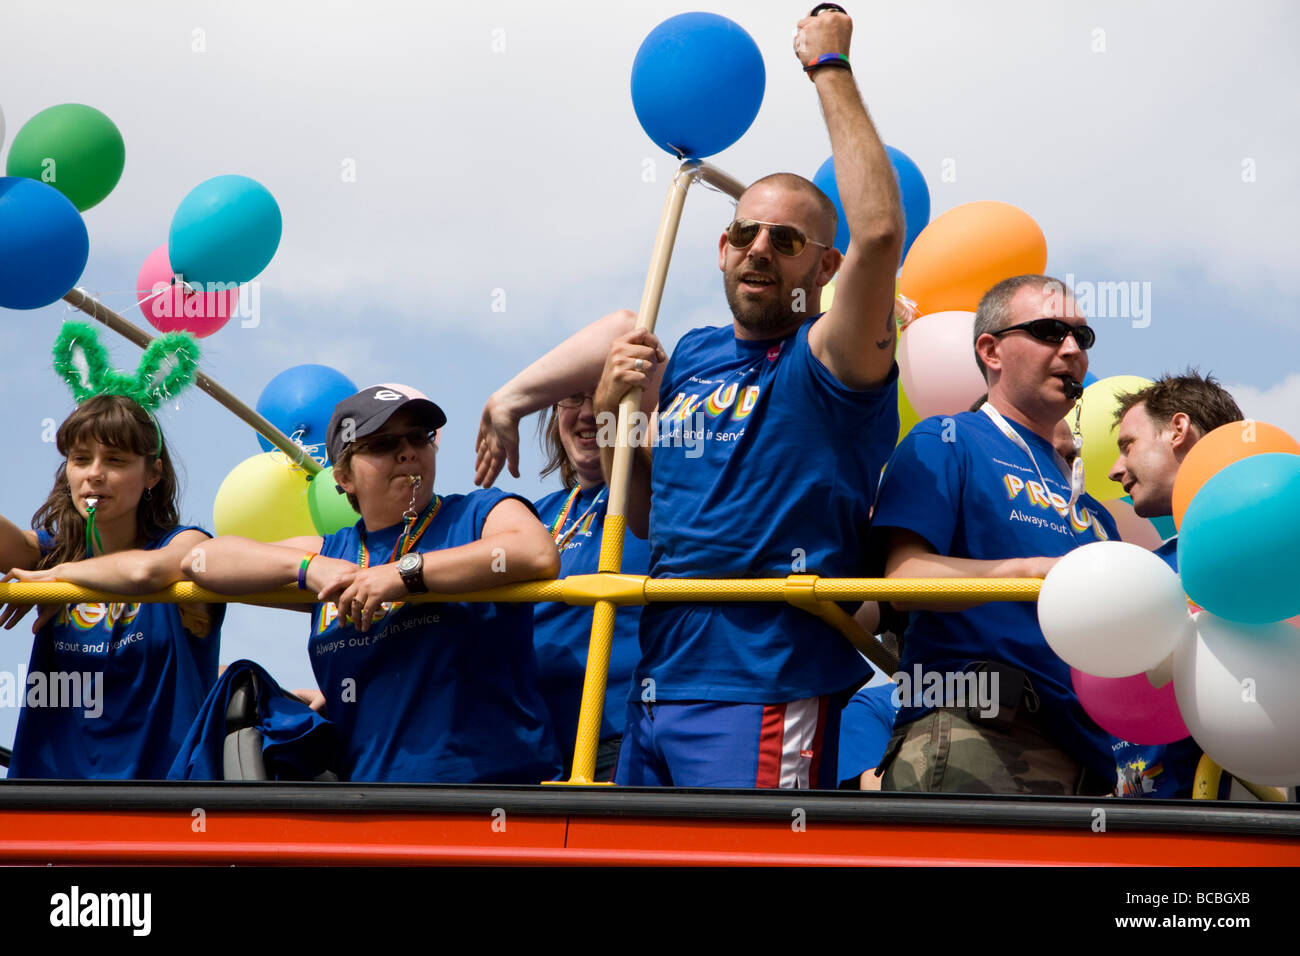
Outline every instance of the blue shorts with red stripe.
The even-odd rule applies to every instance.
[[[614,782],[620,785],[731,788],[835,789],[840,707],[829,694],[814,698],[772,705],[701,701],[644,703],[631,701]]]

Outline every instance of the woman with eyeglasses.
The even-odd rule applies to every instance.
[[[9,777],[72,779],[163,779],[217,675],[218,648],[225,605],[85,602],[41,608],[32,628],[35,636],[9,768]],[[205,530],[180,524],[176,472],[156,420],[137,401],[123,395],[100,394],[84,401],[60,426],[55,441],[62,456],[51,492],[26,531],[0,516],[0,568],[6,580],[34,583],[58,581],[121,594],[150,594],[180,580],[181,556],[209,539]],[[0,624],[11,629],[32,607],[11,603],[0,616]]]
[[[611,424],[598,422],[591,399],[611,342],[634,326],[635,315],[621,310],[598,320],[535,362],[495,393],[486,404],[479,433],[477,482],[490,485],[508,457],[511,473],[517,477],[518,422],[526,415],[541,410],[540,438],[547,459],[540,476],[559,475],[561,488],[535,501],[535,507],[558,549],[561,564],[560,577],[597,572],[609,495],[600,462],[600,439],[614,434]],[[592,622],[592,608],[547,601],[534,607],[534,636],[542,691],[554,721],[568,776],[572,766]],[[640,656],[638,633],[641,607],[618,608],[608,673],[594,780],[611,780],[616,763],[633,671]],[[648,573],[649,542],[625,533],[621,570],[632,575]]]
[[[343,748],[341,777],[348,780],[459,783],[535,783],[556,778],[561,763],[546,707],[538,691],[530,607],[523,603],[408,603],[409,596],[428,592],[457,593],[555,576],[560,564],[551,539],[526,500],[494,490],[477,490],[465,495],[435,493],[435,433],[447,420],[441,409],[418,391],[396,384],[365,388],[337,405],[326,434],[335,480],[361,518],[356,525],[333,534],[265,544],[228,536],[218,538],[186,560],[183,568],[193,580],[225,594],[250,593],[292,584],[316,594],[308,650],[329,718],[337,725]]]

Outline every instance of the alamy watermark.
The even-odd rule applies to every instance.
[[[1073,292],[1073,300],[1077,308],[1092,319],[1129,319],[1133,328],[1147,328],[1151,324],[1152,312],[1152,282],[1138,280],[1104,281],[1079,280],[1073,273],[1067,273],[1064,286]],[[1064,289],[1049,287],[1043,290],[1061,299],[1056,305],[1049,308],[1049,314],[1059,317],[1065,316]]]
[[[651,446],[658,448],[685,448],[685,458],[693,459],[702,457],[705,441],[710,439],[723,440],[732,439],[734,433],[715,431],[707,427],[706,417],[702,411],[696,413],[687,420],[674,420],[667,428],[661,419],[658,435],[651,437],[651,417],[638,409],[629,415],[628,426],[628,445],[633,448]],[[596,439],[598,447],[616,447],[618,438],[617,415],[604,410],[596,415],[597,431]]]
[[[1000,676],[996,670],[949,672],[925,671],[920,664],[914,664],[911,673],[900,671],[893,675],[894,682],[893,701],[896,707],[933,708],[959,708],[977,711],[980,717],[995,718],[999,712]]]
[[[31,708],[58,708],[81,709],[87,719],[99,718],[103,713],[103,672],[84,672],[34,671],[24,675],[0,670],[0,707],[21,705]]]

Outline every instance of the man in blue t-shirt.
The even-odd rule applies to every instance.
[[[1150,518],[1172,515],[1173,487],[1182,461],[1199,439],[1222,425],[1243,420],[1242,412],[1231,395],[1210,376],[1203,377],[1191,370],[1181,376],[1165,376],[1137,392],[1118,396],[1116,422],[1120,455],[1108,475],[1132,497],[1135,513]],[[1113,746],[1119,779],[1117,796],[1191,797],[1196,768],[1203,752],[1191,737],[1165,745],[1139,745],[1118,739]],[[1176,535],[1155,551],[1177,572],[1177,539]],[[1226,795],[1228,780],[1225,774],[1221,796]]]
[[[602,421],[613,423],[620,399],[631,390],[647,389],[644,406],[658,406],[657,430],[636,448],[626,517],[634,533],[651,541],[651,575],[657,578],[835,576],[860,575],[872,494],[881,466],[897,437],[894,284],[903,234],[898,188],[889,161],[847,66],[851,21],[843,13],[828,11],[800,21],[794,47],[817,90],[833,148],[839,193],[852,238],[845,255],[833,249],[836,208],[811,182],[788,173],[765,177],[748,187],[719,243],[719,262],[733,323],[686,333],[669,362],[654,335],[640,328],[618,338],[610,350],[594,403]],[[790,605],[767,603],[652,603],[642,612],[641,648],[616,781],[622,784],[706,787],[833,787],[839,702],[831,698],[862,683],[868,667],[846,639],[823,621]],[[839,270],[838,286],[831,310],[814,317],[820,292]],[[611,476],[614,448],[602,441],[603,468]]]
[[[1065,284],[1045,276],[1025,274],[999,282],[980,301],[974,324],[974,355],[989,384],[988,401],[976,411],[926,419],[912,429],[891,458],[882,480],[873,517],[873,544],[887,576],[910,578],[975,577],[1044,577],[1060,556],[1085,543],[1118,537],[1112,517],[1084,493],[1082,470],[1068,468],[1053,445],[1054,432],[1079,395],[1094,335]],[[1107,736],[1083,711],[1072,690],[1068,667],[1044,642],[1033,602],[993,602],[972,606],[929,602],[907,605],[913,616],[904,637],[898,682],[902,709],[881,769],[886,790],[1036,793],[1110,792],[1116,779]]]

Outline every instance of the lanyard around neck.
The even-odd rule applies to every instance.
[[[987,400],[980,408],[1007,438],[1028,456],[1046,493],[1049,489],[1032,451],[1025,440]],[[1072,509],[1083,492],[1084,484],[1084,469],[1081,453],[1076,455],[1072,466],[1066,466],[1064,459],[1053,450],[1054,459],[1062,473],[1067,470],[1070,472],[1070,496],[1066,509]]]
[[[577,517],[567,531],[562,531],[568,516],[582,489],[580,485],[575,487],[566,500],[564,506],[549,530],[557,547],[562,549],[569,541],[583,521],[590,515],[600,502],[607,488],[602,487],[584,513]]]
[[[410,520],[395,543],[388,563],[393,562],[413,549],[440,509],[441,499],[436,494],[428,509],[420,519],[413,533]],[[369,553],[365,543],[365,534],[363,530],[360,535],[358,563],[362,569],[369,567]]]

